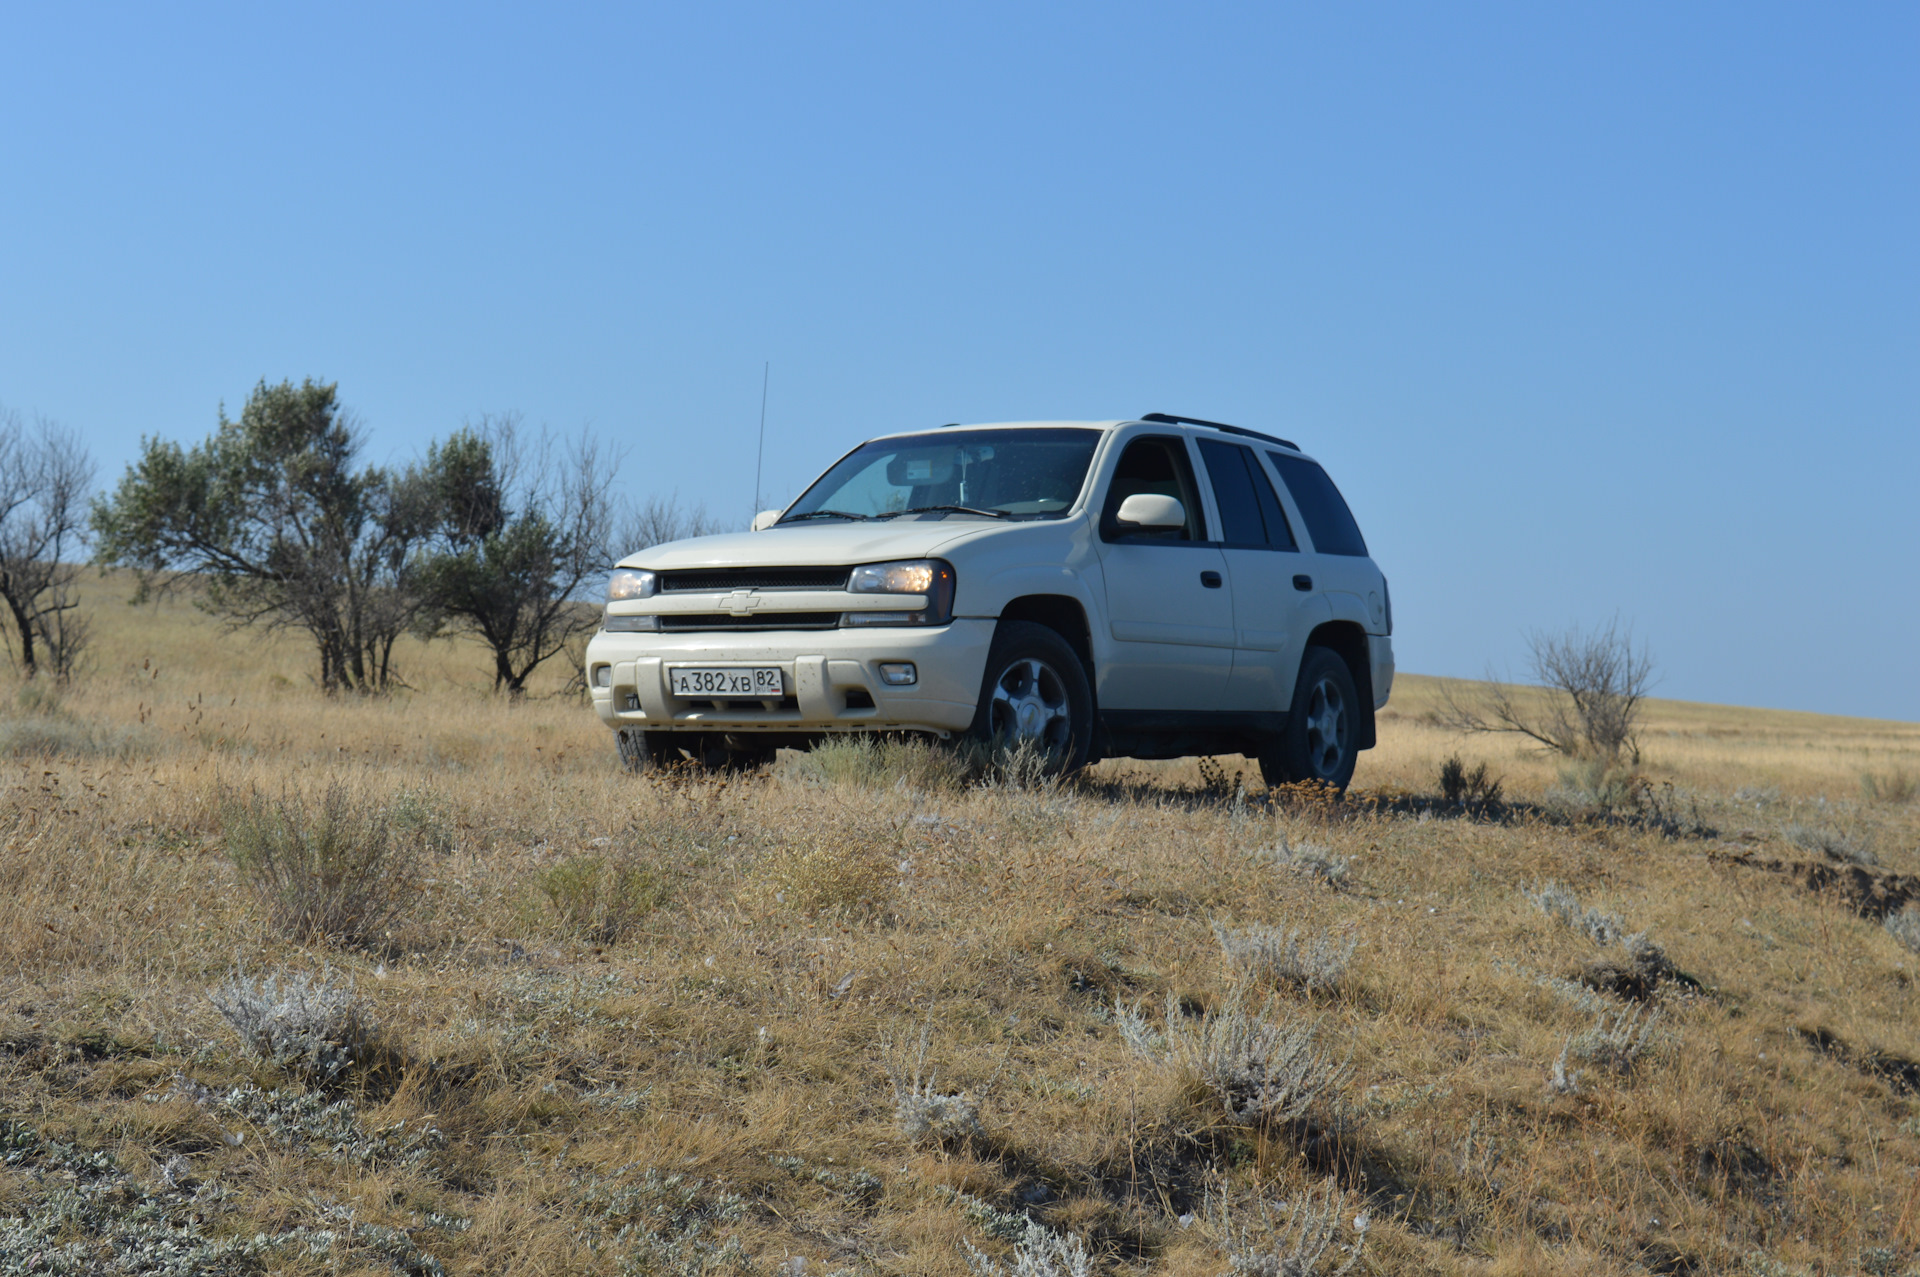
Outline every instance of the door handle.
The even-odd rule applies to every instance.
[[[1201,584],[1206,588],[1213,589],[1221,588],[1223,582],[1221,574],[1216,571],[1207,570],[1200,573]]]
[[[1294,587],[1297,591],[1308,592],[1313,589],[1313,582],[1311,576],[1304,574],[1295,574],[1292,579]]]

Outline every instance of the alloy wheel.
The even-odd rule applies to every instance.
[[[1337,774],[1348,750],[1349,718],[1346,700],[1340,688],[1332,678],[1322,678],[1314,686],[1307,705],[1306,740],[1308,761],[1317,776],[1328,777]]]
[[[1065,682],[1055,670],[1042,659],[1024,658],[1011,662],[993,683],[988,724],[994,737],[1010,743],[1031,740],[1050,751],[1067,751],[1072,745],[1071,707]]]

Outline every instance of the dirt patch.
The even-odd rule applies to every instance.
[[[1814,894],[1832,897],[1860,916],[1876,921],[1901,910],[1909,901],[1920,899],[1920,877],[1882,872],[1855,864],[1833,864],[1758,857],[1751,853],[1708,852],[1710,863],[1750,868],[1789,877]]]
[[[1572,978],[1593,990],[1638,1002],[1648,1001],[1665,985],[1675,985],[1689,993],[1701,991],[1702,986],[1697,979],[1678,969],[1659,946],[1643,936],[1629,936],[1624,943],[1625,955],[1602,957],[1588,964]]]
[[[1858,1051],[1824,1027],[1799,1027],[1795,1030],[1809,1045],[1832,1058],[1888,1083],[1899,1094],[1912,1094],[1920,1090],[1920,1061],[1881,1051]]]

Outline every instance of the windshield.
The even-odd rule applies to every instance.
[[[1093,428],[1052,427],[1027,429],[951,430],[882,439],[867,443],[838,462],[795,502],[780,522],[838,517],[869,519],[919,515],[930,517],[974,516],[1026,520],[1062,517],[1078,496],[1101,432]]]

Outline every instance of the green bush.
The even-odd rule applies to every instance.
[[[786,768],[789,774],[805,782],[873,788],[901,787],[926,792],[958,792],[972,779],[973,763],[960,752],[921,737],[888,737],[860,735],[826,739],[791,759]]]
[[[622,864],[596,855],[572,859],[545,869],[536,876],[535,885],[568,931],[596,943],[616,942],[636,924],[664,904],[669,896],[667,882],[653,867],[630,862]]]
[[[287,936],[302,942],[364,944],[385,933],[417,896],[416,866],[417,840],[395,836],[388,804],[340,780],[330,782],[316,803],[291,790],[272,800],[252,791],[245,795],[225,794],[218,803],[228,856],[267,909],[272,923]]]

